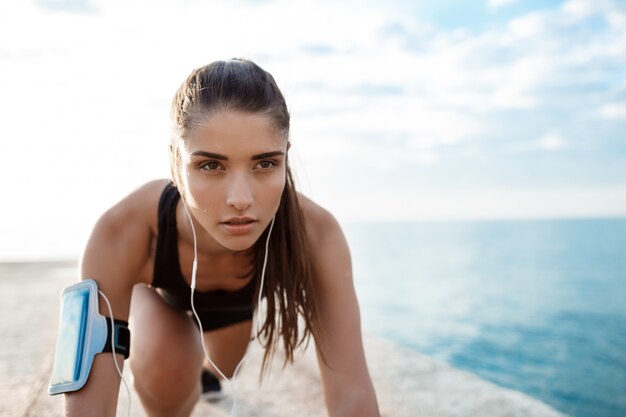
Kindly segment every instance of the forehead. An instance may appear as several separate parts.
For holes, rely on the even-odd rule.
[[[202,150],[227,154],[256,153],[265,152],[284,148],[287,143],[287,139],[279,130],[275,128],[270,117],[266,115],[225,110],[212,115],[194,129],[184,143],[185,148],[190,152]]]

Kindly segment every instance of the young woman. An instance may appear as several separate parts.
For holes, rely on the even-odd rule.
[[[295,190],[288,161],[290,119],[286,103],[272,76],[250,61],[235,59],[213,63],[193,71],[177,92],[172,105],[171,180],[157,180],[144,185],[108,210],[95,225],[81,263],[81,277],[94,279],[111,302],[115,319],[130,320],[132,338],[130,360],[135,388],[149,416],[189,416],[200,395],[203,367],[217,375],[219,371],[204,363],[201,336],[215,365],[230,378],[245,352],[251,337],[257,337],[265,347],[264,367],[279,343],[291,362],[295,350],[313,335],[329,416],[379,416],[376,398],[364,357],[358,305],[352,281],[350,253],[342,231],[331,214]],[[89,379],[81,390],[66,395],[67,415],[114,416],[120,379],[108,355],[96,355]],[[257,332],[251,325],[259,294],[265,301]],[[195,284],[194,304],[203,330],[202,337],[192,314],[190,301],[190,285]],[[108,311],[102,299],[99,311]],[[194,283],[193,263],[198,259]]]

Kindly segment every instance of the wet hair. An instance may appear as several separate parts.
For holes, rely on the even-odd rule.
[[[272,75],[267,72],[251,61],[240,59],[233,59],[228,61],[217,61],[193,71],[179,89],[174,98],[171,115],[172,120],[173,138],[185,138],[198,125],[204,122],[215,113],[225,110],[238,111],[256,114],[266,114],[280,132],[288,136],[290,121],[290,117],[285,100]]]
[[[309,341],[317,314],[316,303],[313,291],[312,268],[303,214],[287,159],[286,170],[286,182],[276,214],[270,243],[263,295],[267,304],[267,314],[257,336],[265,348],[262,373],[266,370],[280,340],[285,350],[285,364],[293,361],[295,349]],[[218,61],[194,70],[180,87],[173,100],[171,113],[172,129],[172,142],[170,146],[172,169],[175,182],[180,185],[181,162],[179,141],[184,141],[195,128],[220,111],[232,111],[267,115],[279,133],[289,138],[290,117],[285,100],[272,75],[251,61],[242,59],[233,59],[226,61]],[[259,288],[261,270],[263,266],[264,244],[268,232],[267,228],[253,247],[253,275],[257,280],[257,297]]]

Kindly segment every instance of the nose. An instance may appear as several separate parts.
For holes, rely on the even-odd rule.
[[[249,182],[244,176],[238,176],[233,179],[229,185],[226,202],[228,206],[232,207],[239,211],[243,211],[250,207],[254,202],[251,188]]]

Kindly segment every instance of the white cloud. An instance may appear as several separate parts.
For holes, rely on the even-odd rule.
[[[547,134],[538,141],[538,147],[543,150],[552,151],[562,149],[566,146],[565,140],[557,133],[552,132]]]
[[[457,219],[485,219],[508,218],[516,219],[578,217],[589,216],[591,212],[596,216],[623,216],[626,205],[626,183],[617,185],[596,187],[556,188],[547,187],[542,189],[524,188],[515,189],[488,187],[481,187],[449,190],[417,187],[410,189],[395,187],[380,189],[350,188],[351,199],[349,204],[337,204],[340,190],[334,189],[318,193],[318,200],[328,207],[344,222],[367,221],[371,220],[396,221],[423,219],[450,220]],[[370,204],[373,200],[377,204]]]
[[[600,113],[602,117],[607,119],[616,120],[626,121],[626,101],[621,102],[617,102],[609,103],[605,105],[600,108]]]
[[[626,13],[622,11],[616,10],[609,10],[606,14],[607,21],[612,27],[617,29],[622,28],[626,25]]]
[[[23,223],[65,220],[68,208],[46,204],[46,218],[37,215],[42,205],[32,197],[37,189],[50,201],[76,201],[77,191],[90,196],[84,205],[84,222],[91,221],[98,211],[146,179],[169,175],[165,148],[168,138],[168,111],[171,96],[191,69],[212,60],[240,56],[251,58],[273,73],[284,91],[292,112],[294,146],[300,150],[313,192],[324,196],[342,178],[357,178],[375,191],[393,182],[399,170],[406,176],[428,175],[427,167],[446,167],[447,149],[482,138],[506,137],[524,129],[525,145],[555,150],[575,146],[577,138],[544,132],[565,132],[561,125],[624,119],[626,104],[615,99],[626,84],[614,68],[626,68],[626,12],[616,1],[570,1],[554,9],[528,13],[501,24],[489,25],[485,31],[444,31],[390,6],[356,7],[354,3],[279,0],[259,3],[218,1],[94,1],[92,12],[55,11],[37,6],[33,1],[4,1],[0,6],[0,116],[9,122],[0,126],[3,148],[0,158],[4,177],[20,177],[7,185],[9,194],[24,196],[21,207],[5,208],[6,218],[24,217]],[[504,130],[497,123],[504,113],[522,115]],[[592,16],[607,26],[588,31],[584,21]],[[491,0],[490,7],[504,7],[513,1]],[[546,119],[556,109],[560,115],[531,127],[536,121]],[[346,194],[330,194],[344,201]]]
[[[488,7],[491,9],[496,9],[516,3],[519,0],[488,0]]]
[[[511,34],[521,38],[525,38],[541,36],[544,32],[545,26],[550,24],[549,14],[546,12],[535,12],[512,19],[508,24],[508,28]]]
[[[574,19],[578,21],[588,17],[594,13],[594,9],[598,9],[597,8],[598,3],[602,3],[602,1],[597,1],[597,0],[593,2],[588,0],[569,0],[565,2],[561,7],[567,16]]]

